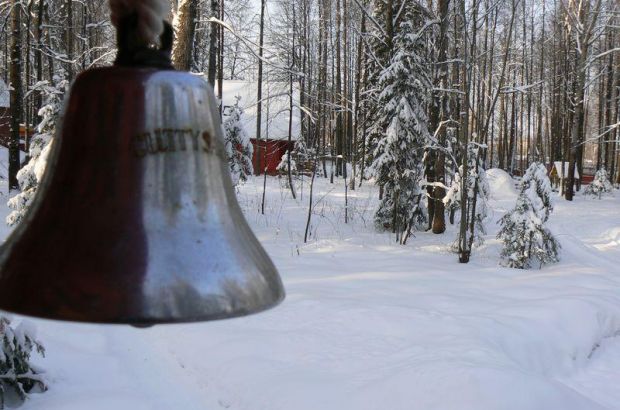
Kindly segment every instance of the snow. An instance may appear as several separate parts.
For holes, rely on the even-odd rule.
[[[512,199],[516,199],[518,193],[514,181],[506,171],[497,168],[493,168],[486,171],[487,177],[491,190],[491,197],[498,199],[503,198]]]
[[[171,409],[304,410],[513,410],[620,410],[620,280],[616,271],[620,254],[620,195],[590,202],[578,195],[572,203],[557,200],[548,224],[564,248],[562,261],[539,270],[516,270],[498,267],[500,249],[496,221],[516,203],[513,182],[497,170],[489,170],[491,217],[484,246],[474,250],[471,263],[461,266],[449,249],[457,230],[451,225],[443,236],[418,231],[405,247],[394,243],[393,235],[374,232],[373,215],[378,203],[378,191],[369,184],[349,193],[349,224],[344,224],[344,181],[332,185],[322,178],[317,178],[311,242],[303,244],[309,180],[297,181],[298,201],[274,177],[267,180],[266,215],[261,215],[262,176],[239,187],[238,196],[246,217],[280,270],[287,289],[287,300],[275,309],[259,315],[221,322],[140,329],[59,323],[33,319],[48,356],[36,359],[36,366],[46,369],[49,392],[32,395],[22,410],[167,410]]]

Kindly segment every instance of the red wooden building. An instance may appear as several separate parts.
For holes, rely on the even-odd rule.
[[[223,86],[223,96],[222,94],[224,119],[236,101],[236,97],[240,97],[239,104],[243,111],[241,123],[249,137],[254,148],[253,161],[254,170],[256,175],[262,175],[266,168],[268,175],[277,175],[277,167],[288,150],[293,150],[295,143],[301,134],[301,124],[299,106],[299,88],[295,85],[293,89],[293,99],[291,144],[288,142],[289,136],[290,106],[290,84],[285,82],[263,82],[261,133],[260,139],[257,139],[257,86],[256,82],[225,80]]]
[[[256,175],[262,175],[265,168],[267,169],[267,175],[277,175],[277,168],[286,152],[294,149],[294,141],[289,145],[288,140],[261,140],[251,139],[254,148],[253,161],[254,170]]]

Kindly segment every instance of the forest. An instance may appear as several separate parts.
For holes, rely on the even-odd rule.
[[[213,1],[172,1],[170,17],[177,33],[172,57],[176,68],[202,74],[216,89],[221,101],[224,81],[243,80],[255,85],[256,141],[261,139],[263,108],[269,97],[263,90],[269,84],[281,84],[280,93],[291,95],[289,111],[298,110],[303,146],[290,155],[319,178],[346,178],[351,191],[371,178],[381,188],[383,224],[405,243],[408,232],[426,220],[435,234],[445,231],[445,196],[457,173],[467,174],[478,168],[501,168],[513,176],[522,176],[532,163],[541,162],[551,171],[555,163],[561,162],[562,193],[569,202],[582,183],[575,175],[591,176],[603,168],[611,182],[620,183],[618,144],[620,109],[619,4],[614,0],[573,1],[487,0],[370,1],[358,0],[281,0],[254,2],[249,0]],[[11,84],[11,109],[3,116],[8,130],[4,143],[11,148],[9,185],[18,189],[19,147],[28,153],[30,140],[42,118],[40,109],[60,99],[79,71],[112,63],[115,56],[115,38],[104,1],[3,1],[2,54],[5,84]],[[471,241],[467,233],[476,217],[461,218],[461,259],[467,260]],[[475,196],[461,189],[459,205],[464,215],[475,215]]]

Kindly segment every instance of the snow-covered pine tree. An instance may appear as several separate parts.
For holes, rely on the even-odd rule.
[[[598,199],[601,199],[603,195],[612,193],[613,187],[609,179],[608,173],[605,168],[600,168],[596,173],[594,179],[586,188],[583,193],[585,196],[589,196],[598,197]]]
[[[253,147],[250,139],[240,122],[243,111],[239,105],[240,97],[237,95],[235,102],[223,124],[226,148],[229,160],[230,170],[233,182],[235,186],[240,182],[245,182],[250,175],[254,172],[252,161],[253,153]]]
[[[498,237],[503,243],[503,249],[501,255],[501,262],[503,266],[521,269],[530,269],[535,262],[540,266],[559,261],[559,251],[561,247],[559,243],[545,225],[553,209],[551,184],[547,175],[547,168],[542,163],[533,163],[526,172],[521,183],[521,187],[515,208],[503,217],[500,221],[501,228]]]
[[[378,229],[391,229],[403,243],[408,235],[401,235],[425,224],[427,217],[424,201],[423,180],[424,171],[423,166],[424,149],[429,140],[428,119],[426,112],[432,89],[426,57],[426,14],[422,12],[421,6],[413,0],[404,0],[402,7],[403,16],[394,39],[394,54],[389,65],[383,70],[379,79],[379,116],[373,128],[384,127],[373,153],[374,158],[371,168],[378,184],[383,187],[384,195],[375,217],[375,223]]]
[[[63,96],[69,84],[64,80],[58,80],[55,86],[45,83],[37,84],[33,88],[42,92],[45,96],[45,104],[38,113],[42,120],[37,127],[36,133],[31,140],[29,154],[30,160],[17,174],[21,192],[8,201],[8,205],[13,211],[6,219],[8,226],[14,226],[21,222],[34,198],[39,184],[46,168],[47,162],[61,109]]]
[[[16,405],[24,401],[29,393],[46,391],[46,386],[40,372],[29,363],[33,350],[44,356],[44,348],[37,340],[33,328],[29,327],[27,323],[23,322],[14,329],[8,318],[0,316],[0,336],[3,340],[0,344],[0,409],[4,409],[6,405]]]

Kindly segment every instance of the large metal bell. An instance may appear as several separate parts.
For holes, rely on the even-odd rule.
[[[229,174],[220,120],[212,90],[205,81],[188,73],[150,68],[111,67],[84,72],[77,79],[70,93],[45,177],[29,213],[0,251],[0,309],[31,316],[63,320],[143,326],[165,323],[204,321],[240,316],[264,310],[280,302],[285,294],[275,267],[249,228],[238,205]]]

